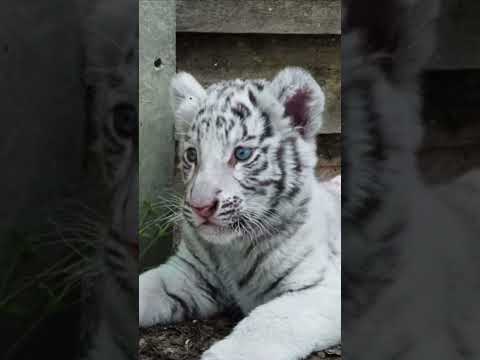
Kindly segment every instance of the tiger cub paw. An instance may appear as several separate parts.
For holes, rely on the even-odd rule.
[[[143,279],[141,275],[139,278],[139,327],[148,327],[157,324],[166,324],[171,322],[171,313],[166,294],[162,290],[148,286],[148,279]]]

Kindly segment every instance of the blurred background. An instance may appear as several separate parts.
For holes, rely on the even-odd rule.
[[[0,352],[1,360],[41,358],[56,359],[76,359],[87,344],[87,333],[96,328],[100,311],[90,311],[102,304],[101,297],[89,291],[97,279],[105,275],[100,248],[105,245],[106,231],[110,226],[111,197],[98,162],[99,149],[94,147],[99,135],[98,129],[118,101],[108,102],[119,93],[119,80],[110,77],[106,91],[100,92],[94,80],[87,73],[87,64],[98,74],[111,74],[124,59],[123,51],[131,44],[125,44],[125,32],[130,31],[127,24],[133,24],[132,36],[134,48],[139,48],[135,36],[137,11],[127,13],[132,21],[125,22],[125,10],[136,3],[129,0],[118,1],[100,0],[91,2],[54,0],[31,1],[2,1],[0,13],[0,80],[2,131],[0,135],[0,162],[2,170],[0,180]],[[133,85],[134,100],[128,99],[136,113],[137,81]],[[138,67],[133,55],[132,61],[134,76]],[[131,314],[130,308],[123,306],[123,316]],[[135,329],[137,325],[135,305]],[[109,268],[109,274],[116,272]]]
[[[443,0],[440,20],[436,54],[434,55],[423,80],[425,134],[423,143],[418,155],[420,169],[428,183],[445,183],[475,168],[480,168],[480,124],[479,120],[480,104],[480,28],[478,21],[478,14],[480,14],[480,2],[473,0]]]

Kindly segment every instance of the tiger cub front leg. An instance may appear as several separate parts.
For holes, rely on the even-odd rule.
[[[154,269],[145,272],[139,276],[139,326],[145,327],[157,324],[167,324],[195,318],[203,318],[213,315],[221,310],[218,300],[219,293],[218,284],[208,270],[204,262],[191,254],[185,246],[180,245],[178,251],[164,264]]]
[[[235,327],[231,335],[215,344],[203,354],[201,360],[265,360],[269,359],[282,360],[297,360],[305,358],[313,352],[323,350],[340,343],[341,337],[341,294],[339,286],[323,287],[288,293],[258,307]]]

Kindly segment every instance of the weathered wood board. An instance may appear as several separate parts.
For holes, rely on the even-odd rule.
[[[448,128],[444,128],[433,125],[427,125],[424,130],[425,136],[417,155],[419,170],[422,176],[427,183],[435,184],[448,182],[474,169],[480,170],[480,122],[467,124],[455,131]],[[317,153],[319,158],[317,165],[317,175],[322,180],[327,180],[341,173],[341,159],[342,147],[341,134],[325,134],[318,137],[318,149]]]
[[[476,145],[452,148],[439,148],[420,151],[418,156],[419,162],[419,168],[426,182],[434,184],[448,182],[474,169],[480,170],[480,144]]]
[[[341,1],[337,0],[245,0],[241,1],[235,0],[201,0],[177,0],[177,31],[182,32],[244,33],[299,34],[341,34]]]
[[[424,138],[418,150],[417,156],[420,173],[425,181],[432,184],[446,183],[472,170],[480,170],[480,121],[469,121],[469,117],[460,112],[458,121],[463,123],[456,129],[439,125],[431,122],[424,127]],[[341,173],[341,159],[342,147],[341,134],[325,134],[319,136],[317,142],[319,159],[317,165],[317,174],[323,181]]]
[[[177,0],[177,28],[179,32],[248,33],[295,34],[341,34],[341,2],[337,0],[288,0],[284,1],[270,0],[249,0],[245,1],[229,0],[220,1],[216,0]],[[443,0],[441,14],[439,21],[439,32],[436,51],[429,65],[430,69],[480,68],[480,29],[478,17],[480,13],[480,3],[476,0]]]
[[[192,73],[203,85],[207,86],[220,80],[236,78],[273,78],[277,72],[287,66],[299,66],[309,70],[325,91],[327,99],[327,105],[323,133],[337,133],[341,131],[340,93],[341,83],[340,36],[299,35],[272,35],[262,34],[256,35],[234,34],[205,34],[177,33],[177,69]]]
[[[442,183],[447,182],[465,173],[474,169],[480,169],[480,121],[467,121],[456,129],[432,124],[425,129],[425,135],[422,146],[418,152],[418,162],[419,168],[425,179],[428,183]],[[462,120],[462,114],[460,114],[458,120]]]
[[[423,77],[422,92],[424,100],[424,118],[430,123],[439,125],[439,127],[448,128],[451,132],[462,131],[461,128],[470,123],[474,124],[479,122],[478,118],[480,103],[480,68],[471,70],[463,69],[459,70],[437,71],[429,71],[425,73]],[[470,128],[468,132],[464,132],[462,138],[466,139],[470,136],[475,136],[476,132]]]
[[[430,71],[423,76],[424,112],[424,117],[426,125],[423,142],[418,154],[420,169],[427,181],[431,183],[446,182],[472,169],[480,168],[480,120],[479,116],[480,110],[480,69],[472,70],[464,70]]]
[[[317,141],[317,154],[318,156],[317,169],[316,173],[321,180],[327,180],[341,173],[342,134],[323,134],[318,136]]]

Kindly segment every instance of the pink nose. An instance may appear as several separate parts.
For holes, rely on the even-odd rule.
[[[196,214],[203,218],[207,219],[215,213],[217,209],[218,205],[218,200],[214,200],[213,202],[207,205],[199,206],[193,205],[192,203],[192,207]]]

